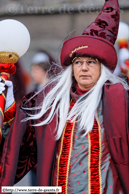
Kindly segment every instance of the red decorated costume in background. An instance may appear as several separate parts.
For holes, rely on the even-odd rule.
[[[129,77],[129,27],[126,23],[122,22],[119,23],[119,28],[118,33],[117,40],[116,40],[118,48],[118,63],[114,72],[116,76],[117,75],[118,75],[122,77],[126,77],[128,83]]]
[[[127,91],[129,88],[126,82],[112,74],[116,66],[117,60],[117,55],[113,45],[117,37],[119,18],[119,6],[117,0],[106,0],[105,4],[102,11],[94,22],[85,30],[81,36],[73,37],[64,42],[61,54],[61,64],[65,69],[60,73],[46,85],[41,92],[36,94],[32,93],[23,98],[20,108],[16,107],[16,115],[5,141],[1,163],[2,171],[0,181],[0,186],[9,186],[20,180],[36,163],[37,165],[36,186],[62,186],[62,193],[74,193],[78,194],[82,193],[95,194],[128,194],[129,188],[129,142],[128,119],[128,96]]]

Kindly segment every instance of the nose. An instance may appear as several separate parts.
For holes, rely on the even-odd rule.
[[[88,65],[86,61],[83,61],[82,67],[82,71],[86,71],[89,70]]]

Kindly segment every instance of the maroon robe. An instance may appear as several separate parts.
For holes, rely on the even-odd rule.
[[[53,119],[50,124],[38,127],[31,126],[34,122],[30,120],[26,122],[21,122],[22,119],[26,117],[26,112],[17,108],[16,116],[5,142],[3,152],[1,163],[2,169],[2,173],[0,179],[0,186],[10,186],[19,180],[37,163],[37,171],[36,186],[49,186],[51,185],[55,155],[56,150],[58,141],[55,141],[53,132],[55,128],[56,124],[56,115]],[[113,158],[118,174],[124,190],[125,194],[128,194],[129,188],[129,142],[128,119],[128,102],[127,93],[121,84],[116,84],[114,85],[105,85],[103,95],[103,114],[104,126],[112,158]],[[42,92],[28,103],[26,103],[26,98],[29,98],[31,96],[27,96],[23,98],[23,105],[27,107],[31,107],[36,106],[41,103],[43,99]],[[40,119],[36,122],[41,122],[41,119]],[[47,112],[45,116],[47,117]]]

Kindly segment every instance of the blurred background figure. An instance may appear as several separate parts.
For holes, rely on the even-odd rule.
[[[35,54],[32,59],[31,66],[31,74],[33,85],[32,91],[38,92],[43,86],[49,82],[49,78],[52,76],[56,76],[53,74],[56,73],[52,70],[54,65],[54,60],[50,54],[46,51],[45,50],[41,50]],[[36,175],[37,164],[30,172],[31,185],[35,187]]]
[[[116,68],[114,72],[114,74],[125,78],[126,76],[128,80],[127,81],[129,80],[129,27],[126,23],[122,22],[120,22],[119,27],[118,35],[117,39],[118,53],[118,63]]]
[[[118,35],[117,39],[117,43],[119,47],[119,49],[124,48],[128,48],[129,46],[129,25],[123,22],[120,22],[119,27]]]
[[[52,58],[44,51],[36,53],[32,59],[31,74],[31,75],[34,85],[33,91],[39,91],[42,87],[44,85],[47,83],[48,83],[49,79],[49,75],[48,71],[50,68],[52,62]]]
[[[31,74],[33,85],[31,91],[35,91],[36,92],[40,90],[44,85],[48,83],[50,79],[54,78],[62,69],[62,67],[56,63],[55,64],[55,60],[47,51],[43,50],[41,50],[35,54],[32,59],[31,66]]]
[[[20,60],[17,60],[19,61],[15,64],[16,68],[16,72],[15,74],[10,76],[10,79],[13,83],[14,89],[13,87],[14,91],[14,94],[17,105],[19,105],[22,98],[27,92],[28,83],[29,85],[31,81],[31,79],[30,74],[25,71],[22,64]]]
[[[122,73],[128,77],[128,81],[129,79],[129,50],[126,48],[121,48],[119,52],[119,57],[118,61],[119,59],[119,65],[121,70],[121,74]]]

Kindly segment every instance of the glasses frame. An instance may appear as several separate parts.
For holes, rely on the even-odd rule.
[[[81,57],[76,57],[72,60],[72,64],[74,64],[75,60],[80,58],[80,59],[82,62],[82,64],[78,65],[79,64],[75,64],[76,66],[81,67],[82,66],[84,62],[86,62],[88,66],[92,67],[96,64],[99,63],[98,59],[96,59],[92,58],[92,57],[87,60],[82,60]],[[90,65],[92,64],[90,64],[87,62],[92,60],[95,60],[96,62],[97,63]]]

